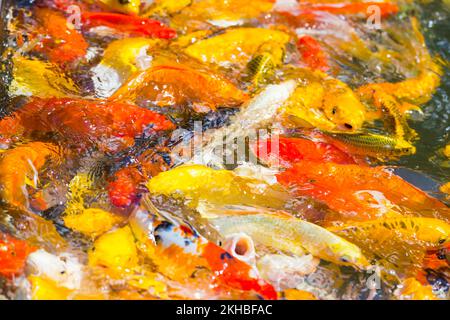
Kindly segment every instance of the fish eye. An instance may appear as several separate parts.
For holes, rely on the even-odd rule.
[[[350,258],[347,256],[342,256],[341,258],[340,256],[340,261],[343,263],[348,263],[350,262]]]
[[[337,106],[334,106],[332,110],[332,114],[335,115],[337,112]]]
[[[442,245],[443,244],[447,241],[447,238],[441,238],[438,240],[438,244]]]

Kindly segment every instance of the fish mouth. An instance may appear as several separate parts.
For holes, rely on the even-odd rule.
[[[336,126],[336,132],[350,132],[348,133],[356,132],[355,126],[350,123],[344,123]]]

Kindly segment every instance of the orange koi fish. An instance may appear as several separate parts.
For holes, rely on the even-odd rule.
[[[197,109],[208,111],[214,110],[219,106],[238,106],[244,102],[249,97],[229,81],[220,75],[206,71],[191,68],[181,64],[176,64],[172,65],[159,65],[138,73],[131,77],[109,100],[118,100],[135,101],[138,97],[142,97],[147,101],[151,101],[160,106],[184,104],[191,100],[194,105],[202,106]]]
[[[68,19],[60,12],[45,8],[39,8],[34,12],[40,24],[40,33],[49,36],[39,43],[38,51],[45,53],[52,62],[59,64],[63,64],[73,62],[85,56],[89,46],[81,33],[74,28],[69,27]]]
[[[268,139],[257,143],[253,145],[253,151],[262,162],[269,164],[274,160],[284,167],[290,167],[295,163],[303,161],[326,162],[332,162],[340,164],[356,164],[352,157],[331,144],[320,142],[316,142],[302,138],[296,138],[278,137],[278,150],[272,150],[272,140]]]
[[[290,188],[298,195],[307,195],[324,202],[332,209],[353,220],[364,220],[377,218],[389,212],[389,208],[398,205],[408,208],[418,214],[425,214],[431,210],[435,210],[445,212],[446,206],[438,200],[428,195],[382,167],[368,167],[351,164],[345,165],[333,163],[323,163],[304,161],[278,175],[277,179],[281,184]]]
[[[29,210],[29,200],[27,186],[28,185],[36,189],[38,188],[39,174],[39,170],[44,167],[47,161],[53,162],[57,164],[62,160],[62,154],[58,147],[52,144],[39,142],[33,142],[16,147],[3,153],[0,159],[0,194],[2,201],[24,210]]]
[[[29,254],[33,252],[35,248],[29,246],[25,241],[16,239],[8,234],[0,233],[0,275],[8,278],[20,274],[24,271],[25,265],[26,260]]]
[[[96,145],[107,151],[116,151],[134,143],[134,138],[148,132],[169,130],[174,128],[173,124],[162,115],[140,107],[130,104],[115,102],[108,102],[66,98],[59,98],[41,99],[35,98],[10,116],[0,120],[0,140],[5,146],[23,137],[28,137],[36,133],[56,133],[78,148]]]

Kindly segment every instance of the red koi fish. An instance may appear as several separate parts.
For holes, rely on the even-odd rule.
[[[29,254],[33,252],[35,248],[29,246],[25,241],[16,239],[4,233],[0,233],[0,275],[4,276],[9,278],[10,277],[21,274],[24,270],[26,260]]]
[[[303,61],[306,65],[312,69],[319,70],[325,72],[329,70],[329,67],[326,55],[322,49],[318,41],[312,37],[307,35],[302,35],[304,36],[300,36],[297,42],[297,47],[301,55]]]
[[[49,60],[57,64],[63,64],[73,62],[76,60],[85,56],[89,46],[81,33],[74,28],[70,28],[67,18],[60,12],[45,8],[39,8],[34,12],[40,24],[40,33],[48,36],[39,45],[37,49],[48,56]]]
[[[432,215],[440,212],[449,219],[446,206],[438,200],[429,196],[391,172],[382,167],[370,167],[351,164],[321,163],[308,161],[304,161],[295,165],[277,176],[278,181],[283,185],[288,187],[298,195],[307,195],[325,203],[332,209],[340,213],[342,218],[349,218],[353,220],[363,220],[379,218],[392,211],[393,206],[402,206],[424,216],[428,213]],[[430,210],[438,211],[431,214]]]
[[[171,39],[177,36],[175,30],[164,25],[164,24],[157,20],[146,18],[117,13],[97,12],[82,12],[82,21],[84,26],[89,28],[101,26],[109,27],[118,31],[137,36],[145,36],[163,39]]]
[[[0,121],[0,142],[6,147],[12,142],[24,137],[29,137],[36,133],[57,133],[70,144],[77,148],[83,148],[95,145],[104,151],[112,152],[133,145],[135,137],[139,136],[148,130],[155,132],[174,129],[174,125],[164,116],[149,110],[131,104],[116,102],[108,102],[66,98],[56,98],[44,99],[34,98],[16,112]]]
[[[149,231],[153,230],[154,243],[147,253],[151,253],[160,271],[164,274],[186,280],[192,277],[187,274],[194,274],[202,270],[210,283],[219,293],[223,291],[227,292],[231,289],[247,292],[253,292],[265,299],[274,300],[278,298],[274,287],[258,276],[257,270],[246,263],[234,257],[228,252],[219,246],[209,241],[185,225],[177,225],[166,220],[162,221],[157,218],[152,219],[147,210],[140,206],[132,215],[130,224],[138,240],[147,242],[147,248],[151,245],[148,240]]]
[[[109,199],[114,206],[119,207],[125,208],[130,206],[138,201],[139,197],[139,184],[143,183],[146,180],[138,169],[134,167],[128,167],[119,170],[115,173],[113,181],[110,182],[107,187]]]
[[[162,155],[168,155],[168,150],[158,147],[157,151],[154,151],[153,148],[144,152],[135,158],[135,165],[122,168],[116,172],[107,187],[109,198],[113,205],[120,208],[127,208],[138,202],[142,193],[146,189],[140,186],[152,177],[163,171],[165,171],[169,169],[171,165],[171,159]]]
[[[352,157],[331,144],[320,142],[316,142],[302,138],[294,138],[278,137],[278,150],[272,150],[272,140],[270,139],[260,141],[252,146],[253,152],[257,155],[258,159],[267,164],[270,164],[275,161],[284,167],[290,167],[294,164],[301,161],[328,162],[332,162],[340,164],[356,164]]]

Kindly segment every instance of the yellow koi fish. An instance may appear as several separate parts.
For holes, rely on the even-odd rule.
[[[239,64],[237,65],[245,66],[255,54],[261,45],[269,41],[279,43],[281,47],[285,46],[291,38],[287,33],[281,31],[261,28],[236,28],[234,29],[228,29],[225,33],[197,42],[185,49],[186,54],[203,62],[207,62],[222,65]]]
[[[13,80],[10,88],[12,95],[19,96],[17,95],[34,96],[43,98],[56,97],[65,97],[78,94],[79,89],[73,81],[56,65],[38,60],[32,59],[28,59],[18,55],[13,58]]]
[[[288,198],[284,190],[271,186],[267,183],[259,180],[236,175],[233,171],[225,170],[217,170],[201,165],[184,165],[165,172],[162,172],[150,180],[146,185],[150,192],[154,194],[160,194],[190,201],[194,207],[201,201],[220,204],[231,204],[254,205],[267,206],[273,208],[281,208]]]
[[[297,255],[303,255],[304,251],[310,253],[314,256],[340,265],[354,266],[362,269],[366,267],[368,264],[360,249],[355,245],[319,226],[309,222],[292,217],[287,214],[280,212],[272,212],[263,209],[251,211],[238,211],[233,214],[229,214],[234,210],[226,210],[224,214],[210,220],[218,229],[224,235],[243,232],[249,235],[257,242],[270,247]]]

